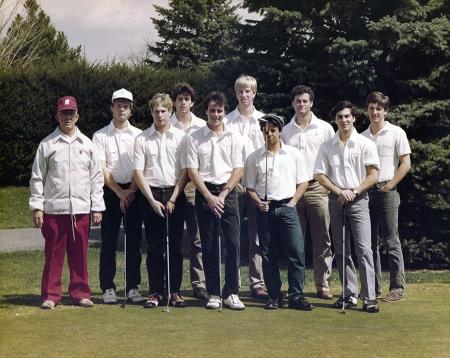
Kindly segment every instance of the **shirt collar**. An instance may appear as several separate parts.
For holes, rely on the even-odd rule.
[[[272,153],[268,151],[267,150],[265,145],[258,149],[258,153],[260,157],[261,157],[265,156],[266,150],[268,153]],[[285,153],[287,152],[286,149],[287,148],[283,141],[281,141],[281,146],[276,153],[278,152]]]
[[[111,121],[107,127],[107,133],[110,134],[114,134],[116,131],[116,129],[114,125],[112,119]],[[121,131],[126,131],[130,133],[132,133],[131,126],[128,120],[126,122],[126,128],[123,130]]]
[[[209,135],[212,135],[210,136],[216,135],[215,132],[214,132],[209,128],[207,124],[206,124],[203,129],[203,134],[205,137]],[[225,134],[230,132],[230,131],[226,124],[222,120],[223,126],[223,132],[218,136],[221,136]]]
[[[298,128],[302,129],[302,130],[309,127],[318,127],[318,119],[312,111],[311,112],[311,119],[309,124],[304,128],[301,127],[297,124],[295,115],[292,117],[291,122],[292,124]]]
[[[153,124],[148,129],[148,136],[150,137],[154,135],[157,135],[157,132]],[[173,126],[171,122],[169,129],[165,132],[164,132],[167,136],[172,135],[173,131],[174,125]]]
[[[356,142],[356,138],[358,134],[358,133],[356,129],[357,128],[353,128],[350,138],[349,137],[348,142],[354,143]],[[331,141],[333,145],[338,145],[340,140],[339,133],[339,129],[335,134]]]
[[[59,140],[63,140],[66,142],[71,143],[76,140],[79,140],[82,144],[83,142],[83,136],[82,138],[81,133],[79,130],[77,126],[75,126],[75,132],[73,136],[69,137],[65,135],[61,132],[60,128],[58,126],[55,130],[55,134],[54,143],[58,142]]]
[[[369,124],[368,131],[369,133],[372,137],[377,136],[381,133],[389,130],[392,125],[387,121],[385,121],[385,124],[381,130],[375,135],[373,135],[371,131],[371,127]]]

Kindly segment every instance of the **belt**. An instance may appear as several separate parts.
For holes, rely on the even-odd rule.
[[[154,187],[150,186],[152,192],[157,192],[161,193],[168,192],[172,192],[174,190],[175,186],[165,187]]]
[[[225,186],[226,184],[227,183],[219,184],[214,184],[209,182],[205,182],[205,186],[209,189],[208,190],[215,192],[221,192]]]
[[[293,197],[289,198],[288,198],[280,200],[270,200],[269,203],[269,207],[270,209],[277,208],[283,206],[283,205],[289,203],[292,198]]]

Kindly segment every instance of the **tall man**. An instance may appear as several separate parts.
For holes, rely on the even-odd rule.
[[[229,130],[223,122],[228,105],[225,96],[219,92],[211,92],[205,98],[203,104],[207,117],[207,125],[194,132],[189,139],[189,144],[187,160],[188,173],[196,188],[196,209],[202,245],[207,290],[210,295],[206,307],[212,309],[221,307],[220,267],[219,242],[219,234],[223,240],[226,252],[225,267],[225,281],[222,292],[224,299],[223,303],[231,309],[240,310],[246,308],[238,297],[239,285],[239,263],[240,259],[239,232],[239,214],[237,194],[234,188],[241,178],[244,170],[242,138],[236,133]]]
[[[109,304],[117,303],[116,288],[114,281],[116,270],[116,254],[119,229],[123,218],[124,229],[126,233],[126,286],[125,291],[130,302],[139,302],[146,299],[139,294],[141,254],[140,248],[142,232],[142,217],[140,211],[140,193],[133,179],[133,148],[135,139],[142,131],[129,123],[133,106],[133,96],[131,92],[123,88],[114,92],[112,96],[112,114],[113,118],[109,125],[94,133],[93,142],[97,146],[102,166],[105,183],[104,192],[104,199],[106,207],[101,228],[102,241],[100,255],[100,268],[99,272],[100,286],[103,291],[103,302]]]
[[[235,81],[234,88],[236,97],[238,101],[238,105],[236,109],[227,115],[224,122],[229,129],[238,133],[244,138],[244,160],[253,152],[264,145],[264,139],[259,127],[258,121],[264,114],[254,108],[254,101],[257,91],[257,83],[254,77],[246,75],[242,75]],[[267,293],[264,289],[264,284],[260,246],[256,226],[256,207],[254,201],[249,198],[246,192],[244,185],[238,184],[237,189],[241,219],[247,217],[248,221],[249,259],[248,257],[249,276],[251,295],[256,298],[267,298]]]
[[[314,169],[314,177],[330,192],[329,201],[329,207],[331,219],[331,228],[338,270],[344,287],[341,298],[335,303],[335,307],[356,306],[357,298],[357,281],[355,268],[351,257],[350,230],[353,238],[359,268],[361,283],[360,298],[364,299],[363,310],[372,313],[379,312],[375,292],[375,277],[370,238],[371,233],[367,190],[376,183],[378,175],[379,161],[375,145],[369,140],[358,133],[354,127],[355,117],[355,109],[350,101],[340,101],[332,108],[331,117],[335,119],[338,129],[334,137],[321,145],[319,150]],[[343,260],[345,260],[345,282],[343,282]],[[343,255],[343,239],[345,244],[345,259]],[[344,226],[346,235],[343,237]]]
[[[312,179],[303,197],[298,201],[297,210],[303,233],[303,237],[306,237],[306,231],[308,227],[311,234],[313,253],[313,270],[317,296],[323,299],[332,299],[333,296],[330,291],[329,280],[331,273],[332,262],[331,241],[329,233],[330,225],[330,217],[328,207],[328,191],[316,181]],[[330,124],[316,117],[311,110],[314,102],[314,92],[309,86],[297,85],[291,92],[291,100],[295,115],[282,131],[282,138],[285,143],[299,149],[306,160],[306,171],[308,176],[313,177],[314,165],[320,145],[334,136],[334,130]]]
[[[306,173],[304,160],[299,150],[293,147],[283,144],[281,140],[281,133],[283,125],[283,119],[275,115],[267,115],[261,118],[268,123],[261,126],[266,133],[266,147],[262,147],[249,156],[245,165],[247,192],[258,208],[257,219],[258,232],[262,253],[262,265],[270,298],[266,304],[266,309],[275,309],[282,306],[281,280],[277,261],[281,252],[288,258],[288,286],[289,308],[311,311],[313,307],[304,297],[304,277],[305,269],[304,242],[296,209],[296,204],[308,187],[308,181],[312,178]]]
[[[203,268],[202,249],[197,220],[195,209],[195,187],[192,182],[188,182],[185,189],[186,200],[186,204],[184,212],[187,231],[189,240],[190,254],[190,276],[194,297],[201,299],[206,299],[207,295],[205,283],[205,276]],[[175,112],[171,115],[171,123],[186,134],[185,140],[187,140],[189,135],[196,130],[205,126],[206,122],[196,116],[191,111],[194,104],[196,94],[194,89],[188,83],[178,83],[173,88],[171,94],[171,98],[174,103]]]
[[[149,280],[149,296],[144,305],[145,308],[157,307],[160,303],[165,292],[164,288],[165,254],[167,236],[169,236],[169,272],[166,276],[170,275],[170,297],[166,297],[174,307],[184,307],[185,303],[180,293],[183,259],[181,253],[181,242],[184,224],[183,213],[185,202],[185,197],[183,192],[187,179],[185,164],[185,158],[181,144],[185,134],[170,123],[170,117],[173,105],[169,95],[158,93],[150,100],[149,104],[153,120],[153,125],[138,136],[134,146],[134,175],[136,182],[144,197],[142,201],[142,212],[148,249],[147,256],[147,268]]]
[[[386,245],[389,258],[390,278],[389,293],[384,297],[383,301],[391,302],[403,300],[405,296],[405,277],[403,256],[398,231],[398,211],[400,203],[400,198],[396,188],[398,184],[405,176],[411,168],[410,155],[411,151],[406,134],[400,127],[391,124],[385,120],[389,107],[389,97],[380,92],[373,92],[366,98],[366,106],[371,126],[361,134],[373,141],[376,145],[380,160],[380,172],[377,185],[369,191],[369,202],[372,236],[372,247],[375,269],[375,288],[377,295],[381,295],[381,267],[378,243],[378,236],[382,239]]]
[[[30,195],[29,206],[32,211],[35,226],[41,229],[45,242],[45,264],[42,277],[41,296],[43,309],[53,309],[61,301],[62,295],[61,278],[65,253],[67,251],[70,275],[69,294],[75,304],[85,307],[92,307],[91,294],[88,282],[87,253],[90,221],[91,217],[94,224],[100,224],[102,217],[101,212],[105,210],[103,199],[103,179],[100,162],[93,144],[89,138],[82,134],[76,126],[79,118],[76,99],[70,96],[58,98],[56,109],[57,128],[40,143],[34,160],[30,182]]]

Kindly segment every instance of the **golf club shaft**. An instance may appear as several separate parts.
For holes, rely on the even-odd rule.
[[[124,309],[126,304],[127,298],[127,241],[126,222],[126,212],[123,212],[122,223],[123,221],[124,239],[124,300],[122,306]]]
[[[217,231],[218,251],[218,259],[219,279],[219,288],[220,304],[219,311],[222,311],[222,282],[221,263],[221,259],[222,261],[221,254],[221,237],[220,233],[221,229],[221,221],[220,216],[217,221]]]
[[[169,216],[167,212],[166,217],[166,262],[167,270],[166,268],[167,286],[167,300],[166,309],[167,313],[169,311],[170,293],[170,260],[169,233]]]
[[[342,261],[342,293],[343,297],[342,310],[345,314],[345,280],[346,274],[345,269],[346,265],[345,263],[346,259],[345,255],[346,235],[346,208],[344,204],[343,209],[343,219],[342,240],[342,256],[343,254]]]

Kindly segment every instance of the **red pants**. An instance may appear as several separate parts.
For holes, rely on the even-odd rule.
[[[42,278],[41,289],[41,297],[43,301],[50,300],[56,303],[61,302],[62,292],[62,288],[61,279],[65,254],[67,249],[69,272],[70,270],[70,283],[68,289],[71,298],[76,303],[82,299],[91,297],[91,292],[88,283],[87,254],[90,219],[90,214],[64,215],[60,215],[44,214],[44,219],[42,229],[42,233],[45,240],[45,264]]]

